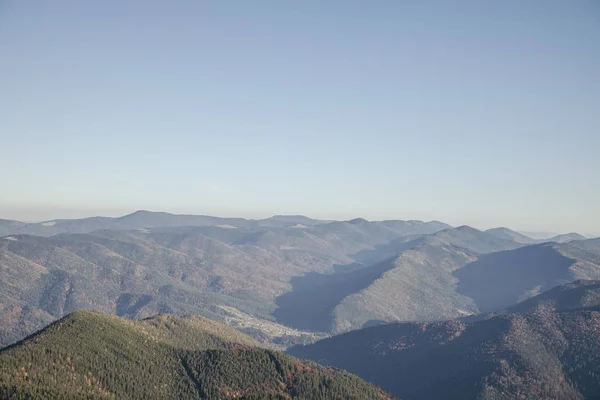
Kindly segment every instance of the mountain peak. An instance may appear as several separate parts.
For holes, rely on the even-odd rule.
[[[293,358],[289,355],[238,342],[216,341],[214,336],[190,325],[188,319],[163,314],[143,321],[130,321],[92,311],[82,311],[71,314],[25,340],[0,351],[0,398],[120,398],[144,399],[153,398],[171,398],[186,399],[209,398],[229,399],[238,398],[313,398],[316,392],[324,398],[353,398],[358,399],[391,398],[382,390],[348,373]],[[233,330],[225,325],[212,321],[223,330]],[[209,321],[201,318],[200,323]],[[320,382],[327,382],[325,388]]]
[[[356,225],[361,225],[370,222],[363,218],[356,218],[348,221],[347,221],[348,223]]]
[[[519,243],[526,244],[534,244],[539,242],[537,240],[518,232],[512,230],[506,227],[498,227],[496,228],[492,228],[485,231],[485,232],[495,236],[502,239],[511,240]]]
[[[462,225],[455,228],[454,229],[458,231],[464,232],[477,233],[481,233],[482,231],[467,225]]]

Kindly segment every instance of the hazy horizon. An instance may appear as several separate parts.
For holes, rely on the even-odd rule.
[[[47,216],[42,218],[7,218],[0,212],[0,220],[14,220],[29,223],[38,223],[64,219],[78,219],[98,217],[107,217],[116,218],[128,215],[139,211],[160,212],[174,214],[201,215],[225,218],[264,219],[275,216],[282,215],[292,216],[290,215],[302,216],[327,221],[348,221],[357,218],[362,218],[372,221],[395,220],[420,220],[426,222],[431,222],[436,221],[446,223],[454,227],[465,225],[470,226],[479,230],[485,230],[499,227],[508,228],[536,239],[545,239],[562,234],[573,233],[578,233],[590,238],[600,237],[600,235],[593,232],[577,231],[535,230],[503,225],[483,226],[478,226],[467,223],[454,223],[444,220],[394,217],[386,218],[368,218],[363,215],[350,215],[336,218],[329,216],[316,216],[303,213],[278,213],[250,216],[243,214],[234,213],[230,215],[214,214],[202,212],[184,211],[179,212],[166,210],[152,209],[112,210],[107,210],[95,212],[93,211],[74,210],[70,210],[56,211],[49,213],[44,212],[40,214],[26,212],[23,214],[20,213],[12,214],[18,217],[20,215],[29,216],[34,215]]]
[[[600,186],[598,182],[600,138],[600,3],[550,0],[487,2],[468,1],[378,2],[304,2],[296,4],[268,1],[248,3],[208,2],[78,2],[58,0],[34,4],[16,1],[0,2],[0,83],[0,169],[0,218],[34,221],[101,215],[115,216],[142,209],[181,213],[257,218],[280,214],[300,214],[323,219],[404,219],[435,220],[482,229],[499,226],[525,231],[600,233]]]

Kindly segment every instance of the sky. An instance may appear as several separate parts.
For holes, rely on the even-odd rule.
[[[600,2],[595,0],[411,1],[225,1],[66,1],[0,0],[0,172],[0,218],[32,221],[96,215],[121,215],[138,209],[255,218],[278,214],[303,214],[318,218],[423,219],[484,228],[504,225],[516,229],[600,234]]]

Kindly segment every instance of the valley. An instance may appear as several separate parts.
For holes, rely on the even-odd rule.
[[[0,313],[7,322],[0,330],[0,344],[7,345],[28,335],[52,321],[79,309],[93,309],[133,319],[146,318],[158,313],[197,314],[228,323],[277,348],[314,341],[327,335],[340,333],[379,323],[401,321],[437,321],[485,312],[497,312],[558,285],[580,279],[600,279],[600,246],[597,239],[529,244],[511,240],[507,230],[484,232],[465,226],[454,228],[439,222],[354,220],[325,222],[298,216],[281,216],[263,220],[224,219],[212,217],[182,216],[163,213],[138,212],[128,216],[109,220],[112,227],[118,226],[123,229],[102,229],[85,232],[100,226],[97,219],[58,221],[53,225],[5,223],[4,229],[14,228],[0,242]],[[26,235],[19,232],[43,227],[81,232],[41,236]]]
[[[319,221],[297,216],[256,221],[182,216],[141,212],[110,221],[110,229],[86,230],[98,227],[98,221],[58,221],[54,224],[3,224],[14,229],[0,239],[0,315],[5,322],[0,329],[1,359],[14,366],[29,356],[18,352],[25,346],[29,354],[59,326],[81,326],[84,330],[107,326],[110,337],[126,334],[127,323],[144,334],[142,342],[157,341],[156,355],[167,345],[194,351],[156,376],[159,382],[165,381],[169,369],[182,367],[183,380],[170,389],[190,398],[203,395],[233,398],[239,393],[261,393],[247,382],[233,378],[258,361],[268,369],[259,379],[272,379],[267,392],[287,396],[295,383],[276,377],[262,359],[297,365],[279,355],[250,350],[234,353],[197,353],[195,328],[216,330],[244,346],[265,348],[347,370],[402,399],[434,398],[449,394],[455,397],[492,399],[519,396],[577,399],[600,391],[581,371],[592,369],[598,315],[600,271],[600,239],[540,243],[504,228],[484,232],[464,225],[454,228],[438,222],[400,221]],[[91,382],[90,395],[133,393],[129,398],[161,396],[161,388],[136,390],[96,369],[87,377],[77,365],[71,379],[56,370],[57,381],[46,381],[45,365],[37,369],[25,371],[30,380],[20,381],[6,375],[0,379],[0,393],[44,393],[59,396]],[[336,381],[352,382],[353,399],[378,390],[347,375],[339,378],[322,369],[333,390],[343,392]],[[240,371],[216,370],[217,377],[204,375],[207,367],[221,361],[240,363]],[[42,236],[18,233],[43,228],[72,231]],[[95,363],[80,354],[81,368],[93,370]],[[302,366],[293,374],[317,368]],[[158,366],[139,374],[156,374]],[[134,357],[151,357],[143,351]],[[305,385],[300,390],[318,391]],[[236,343],[224,346],[236,350]],[[69,357],[81,350],[75,347]],[[434,378],[436,386],[426,384]]]
[[[514,399],[523,398],[550,399],[592,399],[600,396],[600,300],[597,281],[581,280],[558,287],[515,306],[507,313],[486,316],[474,322],[467,322],[458,319],[439,322],[415,322],[395,323],[361,329],[328,338],[311,345],[292,347],[289,354],[348,370],[378,385],[403,399],[448,398]]]

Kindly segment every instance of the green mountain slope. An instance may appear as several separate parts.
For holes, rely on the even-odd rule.
[[[367,328],[328,338],[311,345],[294,347],[288,351],[294,356],[311,359],[324,364],[347,369],[404,399],[433,399],[437,398],[476,399],[594,399],[600,397],[600,313],[598,309],[560,312],[547,311],[529,314],[505,314],[469,324],[458,320],[433,323],[400,323]]]
[[[166,315],[135,322],[96,312],[82,311],[73,313],[23,341],[0,352],[0,399],[46,398],[61,399],[95,398],[144,399],[198,399],[271,398],[326,399],[347,398],[364,399],[389,398],[381,390],[348,373],[297,360],[285,354],[256,347],[254,341],[230,328],[198,316],[183,318]]]

